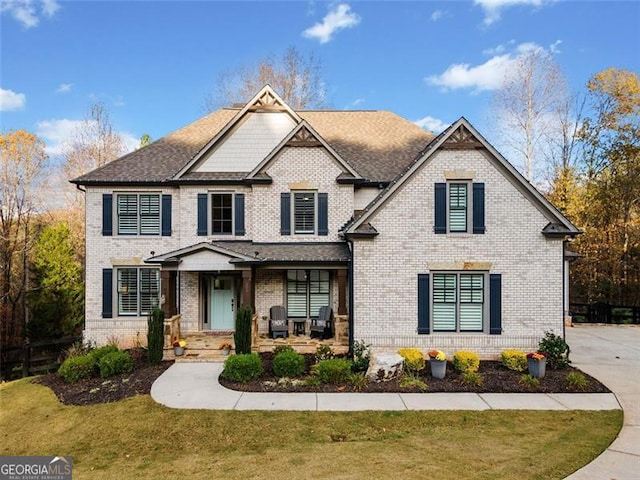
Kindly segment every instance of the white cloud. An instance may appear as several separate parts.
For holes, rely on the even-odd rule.
[[[514,46],[511,51],[503,54],[496,54],[507,51],[504,44],[482,52],[488,54],[494,54],[494,56],[482,64],[474,66],[467,63],[451,64],[441,75],[432,75],[424,79],[428,84],[441,87],[445,91],[465,88],[472,89],[474,93],[499,89],[509,73],[515,71],[512,67],[523,56],[531,52],[545,49],[533,42],[525,42]],[[557,41],[546,52],[552,53],[557,50]]]
[[[445,16],[446,15],[446,11],[440,10],[435,10],[431,15],[430,17],[431,21],[435,22],[439,20]]]
[[[67,93],[71,91],[73,84],[69,83],[63,83],[56,89],[56,93]]]
[[[13,92],[12,90],[7,90],[0,88],[0,111],[7,111],[18,110],[23,108],[26,102],[26,98],[25,94]]]
[[[54,16],[60,6],[57,0],[41,0],[37,2],[33,0],[3,0],[0,4],[0,13],[8,13],[17,21],[23,25],[27,29],[35,27],[39,24],[41,15],[50,18]],[[39,10],[36,5],[40,6]]]
[[[415,121],[413,123],[420,127],[433,133],[438,134],[445,130],[449,125],[439,119],[429,116],[423,118]]]
[[[356,107],[361,104],[365,102],[365,99],[363,98],[358,98],[350,102],[346,105],[344,109],[348,109]]]
[[[351,7],[346,2],[338,5],[325,16],[321,23],[317,23],[303,32],[303,37],[319,40],[320,44],[328,43],[336,32],[342,29],[354,27],[360,23],[360,17],[351,11]]]
[[[46,145],[45,152],[51,156],[60,156],[70,144],[77,130],[85,124],[86,120],[54,119],[36,122],[36,134],[41,138],[45,140]],[[128,132],[115,132],[121,136],[125,145],[127,152],[132,151],[139,146],[140,142],[139,138]]]
[[[501,14],[504,9],[514,6],[521,5],[529,5],[535,7],[540,7],[545,3],[549,3],[550,0],[474,0],[474,3],[482,8],[485,14],[483,21],[484,25],[488,26],[501,19]]]

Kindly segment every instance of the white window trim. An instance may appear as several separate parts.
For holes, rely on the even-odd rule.
[[[118,317],[146,317],[149,312],[143,312],[141,302],[141,279],[140,270],[153,270],[158,272],[158,305],[159,307],[162,294],[162,282],[159,268],[121,265],[123,266],[114,267],[114,289],[115,291],[113,297],[115,301],[115,309]],[[120,304],[119,271],[124,270],[131,270],[133,269],[137,271],[136,276],[137,286],[136,312],[121,312]]]
[[[302,236],[317,235],[318,233],[318,192],[315,190],[291,190],[291,216],[290,220],[291,224],[291,231],[292,235],[298,235]],[[312,194],[314,198],[314,211],[313,232],[297,232],[295,222],[296,215],[295,208],[295,195],[298,194],[308,194],[306,193]]]
[[[490,325],[490,275],[488,271],[468,270],[458,271],[460,270],[439,270],[435,271],[431,270],[429,277],[429,323],[430,331],[436,334],[441,335],[454,334],[459,335],[488,334]],[[460,284],[459,280],[461,275],[483,275],[483,287],[482,330],[475,331],[467,330],[460,331],[460,319],[459,315],[460,309]],[[440,274],[453,274],[457,275],[456,288],[456,329],[451,331],[435,330],[434,325],[434,276]]]

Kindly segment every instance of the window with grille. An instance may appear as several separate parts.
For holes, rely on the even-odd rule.
[[[211,203],[212,207],[211,211],[212,217],[211,230],[211,234],[227,234],[231,235],[233,232],[233,194],[229,193],[215,193],[211,195]]]
[[[159,306],[160,290],[160,273],[158,269],[148,268],[119,268],[117,271],[118,314],[123,316],[130,315],[142,316],[147,314],[155,307]]]
[[[314,234],[316,230],[316,196],[315,192],[294,192],[294,205],[293,212],[294,234]]]
[[[468,274],[464,273],[433,273],[433,332],[480,332],[484,330],[485,290],[485,275],[481,273]]]
[[[117,194],[117,213],[118,235],[160,235],[160,227],[161,223],[160,210],[160,194]]]
[[[317,318],[321,306],[330,306],[330,275],[329,271],[323,270],[289,270],[287,273],[287,312],[289,317],[298,318]]]

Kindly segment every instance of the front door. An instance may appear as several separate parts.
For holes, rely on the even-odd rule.
[[[211,303],[209,323],[211,330],[234,330],[234,296],[233,279],[228,277],[217,277],[211,284]]]

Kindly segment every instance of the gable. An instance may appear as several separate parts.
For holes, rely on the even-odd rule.
[[[274,149],[291,130],[295,126],[296,122],[287,112],[248,112],[244,118],[209,152],[193,168],[192,172],[250,172]]]
[[[412,178],[442,153],[449,152],[460,152],[455,163],[448,166],[448,170],[462,170],[468,167],[466,160],[470,158],[466,151],[473,152],[491,164],[501,175],[502,180],[510,183],[536,209],[546,218],[548,222],[557,225],[555,236],[560,232],[564,235],[575,235],[582,233],[549,202],[501,155],[482,137],[466,119],[461,118],[430,143],[423,153],[416,158],[413,163],[388,186],[365,210],[363,214],[346,228],[346,234],[357,234],[359,229],[367,225],[372,219],[377,211],[385,206],[391,197],[408,182],[413,182]],[[442,181],[446,180],[442,171]]]

